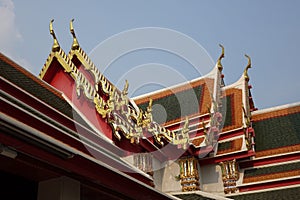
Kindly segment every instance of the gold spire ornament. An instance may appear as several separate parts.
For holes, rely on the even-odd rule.
[[[250,77],[249,79],[248,73],[248,69],[251,68],[251,59],[246,53],[245,56],[248,60],[248,62],[246,68],[244,70],[244,77],[246,81],[249,81]]]
[[[223,67],[221,63],[222,58],[226,57],[225,56],[224,50],[224,46],[220,44],[218,45],[220,46],[222,50],[221,54],[218,59],[217,62],[217,66],[220,71],[222,71]]]
[[[74,19],[73,19],[71,20],[70,21],[70,31],[73,37],[73,41],[71,49],[74,50],[78,49],[79,48],[79,44],[77,39],[75,33],[73,26],[73,23]]]
[[[59,51],[60,47],[60,46],[57,40],[55,33],[53,29],[53,24],[54,20],[53,18],[50,22],[49,27],[50,33],[52,36],[54,41],[53,42],[52,51],[54,52]]]
[[[128,93],[129,84],[128,80],[125,80],[125,84],[123,89],[122,92],[123,95],[127,95]]]

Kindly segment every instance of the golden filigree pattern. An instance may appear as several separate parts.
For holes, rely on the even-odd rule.
[[[54,42],[52,50],[42,71],[39,76],[43,78],[53,59],[55,57],[62,66],[67,74],[68,72],[75,82],[76,93],[79,98],[83,94],[88,100],[94,103],[95,109],[102,118],[106,118],[112,129],[113,133],[118,140],[122,139],[120,133],[127,139],[133,142],[139,143],[139,139],[143,136],[143,129],[153,134],[154,138],[159,144],[164,145],[163,140],[164,140],[175,145],[186,147],[189,141],[188,130],[188,121],[186,122],[184,127],[180,133],[178,134],[163,127],[153,121],[152,116],[152,100],[150,100],[146,111],[144,112],[140,109],[134,108],[129,102],[129,98],[127,97],[129,85],[128,81],[125,82],[124,89],[120,92],[104,77],[81,48],[80,48],[73,26],[73,18],[70,22],[70,31],[73,37],[73,41],[72,48],[68,57],[60,47],[55,35],[53,27],[53,21],[52,19],[49,26],[50,30],[50,34],[53,36]],[[95,79],[95,85],[92,85],[85,75],[78,70],[71,60],[73,55],[76,55],[86,69],[92,73]],[[100,95],[98,84],[101,85],[101,91],[109,98],[105,101]]]
[[[180,178],[182,189],[183,192],[188,191],[193,191],[200,190],[199,183],[199,176],[197,163],[197,159],[193,158],[195,157],[191,157],[189,158],[184,158],[179,160],[180,172],[179,178]]]
[[[238,192],[237,191],[236,182],[239,178],[238,164],[237,163],[235,159],[234,160],[228,161],[224,161],[219,163],[219,165],[221,166],[223,185],[224,183],[224,192],[225,194]]]

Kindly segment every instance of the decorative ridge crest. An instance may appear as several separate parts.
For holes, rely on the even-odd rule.
[[[73,23],[74,19],[73,19],[71,20],[70,21],[70,31],[73,37],[73,41],[71,49],[74,50],[78,49],[79,48],[79,44],[77,39],[75,33],[73,26]]]
[[[54,19],[53,18],[50,22],[49,26],[50,34],[52,35],[53,39],[52,51],[54,52],[59,51],[60,47],[60,46],[57,39],[54,31],[53,26]]]
[[[69,58],[65,53],[60,46],[58,42],[54,31],[53,26],[54,19],[53,18],[50,22],[49,27],[50,34],[52,35],[54,41],[52,46],[52,50],[47,59],[42,69],[39,74],[39,78],[43,79],[52,61],[53,57],[56,57],[57,59],[61,64],[65,70],[66,72],[70,73],[75,67],[71,60]]]
[[[224,46],[220,44],[218,45],[220,46],[222,50],[221,54],[218,59],[217,62],[217,66],[220,71],[222,71],[223,67],[221,62],[222,58],[224,58],[225,57]]]
[[[85,52],[79,45],[77,40],[75,36],[75,42],[74,39],[75,33],[73,30],[73,34],[71,31],[72,35],[73,35],[73,42],[71,50],[69,53],[69,57],[73,56],[71,55],[76,55],[83,65],[83,67],[93,75],[95,83],[95,87],[98,92],[99,90],[99,89],[98,85],[101,84],[102,91],[107,95],[111,92],[114,86],[109,82],[106,78],[98,69]],[[71,19],[70,26],[70,31],[71,29],[71,25],[72,20]],[[77,45],[78,43],[78,47]]]
[[[249,81],[250,79],[248,75],[248,69],[251,68],[251,60],[250,55],[249,57],[246,53],[245,56],[248,60],[248,62],[246,68],[244,69],[244,73],[243,74],[246,81]]]
[[[50,33],[53,37],[54,41],[51,52],[48,57],[39,76],[43,79],[50,65],[55,57],[66,73],[70,75],[75,82],[76,92],[78,97],[83,95],[94,104],[96,110],[102,118],[106,118],[107,122],[111,125],[114,135],[119,139],[121,139],[120,131],[125,137],[130,140],[132,144],[134,142],[139,143],[139,139],[143,136],[143,129],[145,128],[152,133],[155,140],[159,142],[159,144],[164,145],[162,139],[175,145],[182,146],[185,148],[189,140],[188,133],[188,129],[185,129],[178,135],[174,132],[167,129],[152,121],[152,99],[150,99],[147,111],[143,112],[139,109],[137,110],[130,105],[127,96],[129,85],[127,79],[123,91],[116,92],[116,87],[109,82],[100,72],[95,66],[84,51],[80,47],[76,38],[72,22],[73,20],[70,21],[70,30],[74,40],[73,41],[72,49],[68,56],[60,47],[53,29],[53,20],[51,20],[49,25]],[[101,88],[104,94],[109,97],[107,101],[99,95],[98,87],[94,87],[85,76],[84,74],[79,71],[71,59],[71,55],[76,55],[85,66],[87,70],[91,71],[95,77],[95,81],[96,85],[101,84]],[[136,123],[141,119],[144,123],[140,124]]]

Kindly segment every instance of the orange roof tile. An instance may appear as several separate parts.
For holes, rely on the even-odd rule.
[[[230,88],[225,90],[224,98],[228,97],[229,99],[230,97],[230,102],[227,103],[227,106],[225,105],[224,104],[222,108],[227,110],[222,111],[226,113],[226,114],[224,117],[225,122],[222,132],[228,131],[234,129],[239,128],[243,126],[242,122],[243,118],[242,103],[242,90],[240,89],[234,88]],[[230,118],[231,122],[230,124],[226,124],[226,117],[232,118],[231,119]],[[226,109],[231,109],[229,110]]]

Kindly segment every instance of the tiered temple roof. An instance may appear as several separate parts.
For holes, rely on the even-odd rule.
[[[53,37],[52,49],[38,78],[25,70],[0,53],[1,91],[1,132],[5,133],[0,139],[0,145],[4,145],[18,152],[17,162],[26,162],[27,171],[34,169],[40,172],[39,176],[29,173],[24,176],[38,181],[61,175],[70,176],[83,182],[83,188],[101,188],[112,192],[115,198],[142,198],[140,191],[151,194],[148,199],[157,199],[174,198],[163,193],[170,192],[181,199],[212,199],[216,198],[245,199],[268,197],[279,197],[283,190],[290,197],[299,196],[300,174],[300,103],[261,110],[256,110],[251,94],[251,88],[248,70],[251,66],[251,58],[246,55],[248,62],[242,75],[238,81],[226,87],[223,80],[223,67],[221,61],[224,57],[224,46],[214,68],[210,73],[197,79],[133,98],[127,96],[129,85],[126,80],[123,90],[116,88],[99,70],[80,46],[73,27],[73,20],[70,21],[70,29],[73,39],[71,49],[67,55],[60,46],[53,29],[52,20],[50,24],[50,32]],[[99,175],[98,171],[104,171],[112,177],[134,187],[134,191],[121,188],[109,177]],[[28,167],[28,160],[44,167]],[[151,165],[162,166],[156,172]],[[1,170],[9,170],[3,166]],[[85,164],[84,168],[78,165]],[[163,106],[164,110],[158,108]]]

